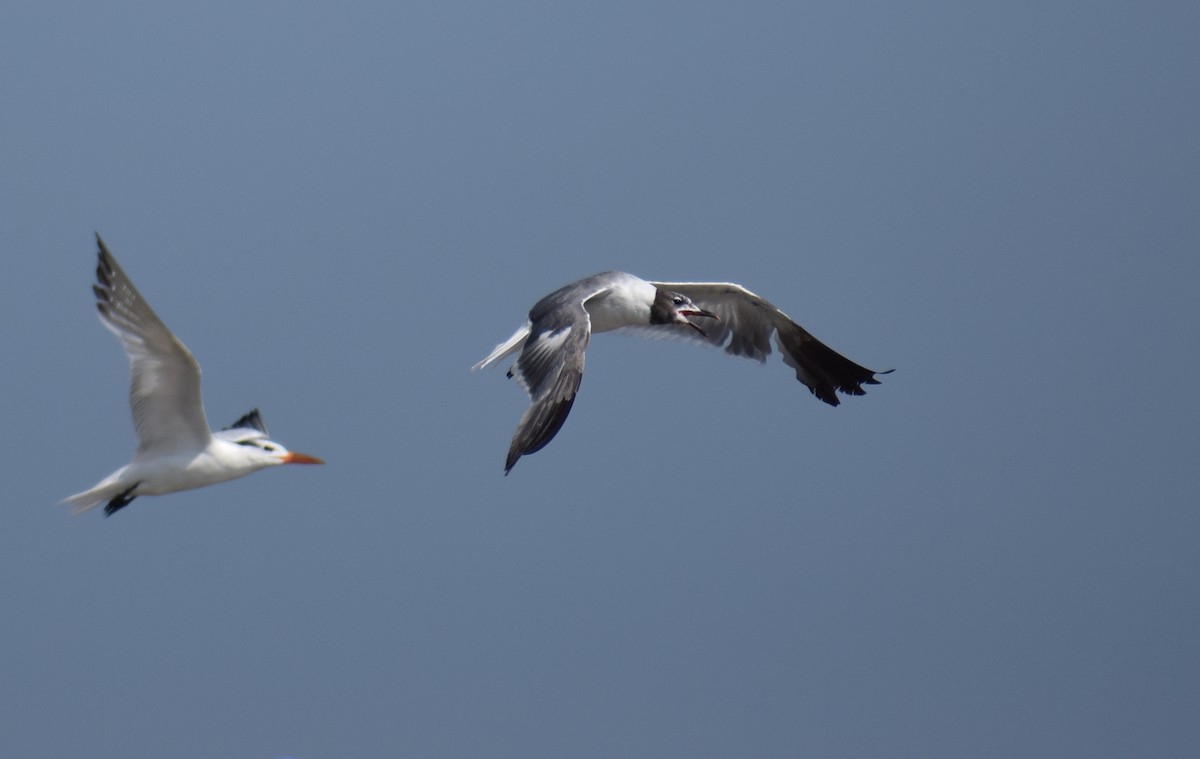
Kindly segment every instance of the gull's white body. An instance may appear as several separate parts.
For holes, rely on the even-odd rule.
[[[166,494],[235,479],[266,467],[288,463],[323,463],[318,459],[289,451],[268,439],[266,428],[255,409],[229,428],[213,433],[208,427],[200,393],[200,368],[194,357],[153,312],[98,236],[98,284],[93,286],[102,323],[119,338],[131,364],[130,403],[139,444],[132,461],[88,490],[64,499],[79,512],[107,502],[106,513],[113,513],[138,496]]]
[[[575,305],[583,308],[583,320],[571,318],[573,323],[559,326],[559,330],[586,329],[591,334],[649,325],[650,308],[657,292],[654,285],[622,272],[608,272],[570,284],[550,295],[559,297],[549,313],[553,315],[564,315]],[[492,353],[472,367],[473,371],[485,368],[523,348],[534,326],[531,317],[506,341],[496,346]]]
[[[531,405],[522,418],[511,443],[505,469],[506,474],[521,456],[539,450],[557,434],[571,408],[582,377],[585,353],[591,333],[624,330],[652,337],[680,338],[724,347],[727,353],[763,361],[771,352],[772,338],[798,379],[820,399],[833,406],[840,404],[835,391],[853,395],[864,395],[861,384],[878,384],[874,371],[861,367],[822,344],[775,306],[741,286],[733,283],[676,283],[648,282],[630,274],[615,271],[602,273],[568,284],[540,299],[531,310],[525,324],[472,369],[482,369],[519,351],[520,356],[510,372],[531,397]],[[692,318],[712,319],[701,328]]]

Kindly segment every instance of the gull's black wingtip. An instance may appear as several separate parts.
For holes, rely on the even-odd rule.
[[[872,372],[872,376],[864,380],[863,379],[863,384],[880,385],[881,381],[875,378],[878,375],[884,375],[893,373],[895,368],[886,370]]]

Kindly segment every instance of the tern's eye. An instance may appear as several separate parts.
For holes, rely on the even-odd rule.
[[[276,450],[275,446],[269,445],[262,445],[263,449],[270,452]]]

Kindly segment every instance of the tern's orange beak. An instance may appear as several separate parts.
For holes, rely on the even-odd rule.
[[[281,458],[284,464],[315,464],[319,465],[325,463],[322,459],[296,452],[289,452]]]

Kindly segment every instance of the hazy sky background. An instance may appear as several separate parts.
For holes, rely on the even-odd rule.
[[[0,755],[55,758],[582,757],[1195,757],[1200,738],[1200,473],[1196,394],[1200,269],[1200,10],[1194,2],[954,3],[346,2],[326,5],[238,1],[200,4],[9,2],[0,23],[0,233],[7,295],[0,303],[6,496],[0,550]],[[513,330],[537,298],[567,281],[613,267],[654,279],[737,281],[767,297],[848,358],[896,373],[835,410],[813,399],[774,355],[765,367],[687,345],[602,334],[591,345],[582,393],[558,439],[502,476],[505,451],[527,399],[502,371],[467,371]],[[94,316],[94,231],[99,231],[153,307],[202,362],[209,421],[221,427],[257,405],[278,441],[329,460],[325,468],[288,468],[189,493],[138,500],[111,519],[56,504],[127,462],[134,447],[123,352]]]

